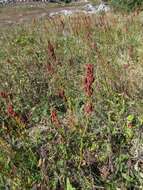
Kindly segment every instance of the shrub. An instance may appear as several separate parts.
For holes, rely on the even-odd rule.
[[[110,2],[114,7],[125,10],[130,11],[137,9],[140,9],[142,4],[143,4],[143,0],[110,0]]]

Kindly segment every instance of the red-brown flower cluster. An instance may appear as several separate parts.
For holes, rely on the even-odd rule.
[[[93,107],[92,103],[87,103],[84,108],[84,112],[86,115],[90,115],[93,111]]]
[[[95,79],[94,78],[94,68],[93,64],[87,64],[86,67],[86,75],[84,81],[84,87],[85,93],[87,97],[91,97],[93,93],[93,90],[92,85]],[[93,106],[91,102],[87,101],[87,102],[84,107],[84,112],[86,115],[90,115],[93,111]]]
[[[47,64],[47,71],[49,74],[53,74],[54,73],[54,69],[52,65],[50,64],[51,63]]]
[[[55,52],[54,47],[50,41],[48,41],[48,53],[51,59],[52,58],[55,62],[56,60],[56,56]]]
[[[62,99],[66,101],[67,99],[66,98],[65,91],[62,89],[60,89],[58,93],[58,96]]]
[[[64,98],[65,97],[65,93],[63,89],[60,89],[58,93],[58,95],[60,98]]]
[[[0,92],[0,97],[4,99],[6,103],[7,106],[6,111],[7,115],[10,117],[12,117],[16,119],[18,118],[18,114],[14,111],[14,108],[10,100],[10,98],[11,94],[9,93],[4,92]]]
[[[6,99],[8,98],[8,94],[5,92],[0,92],[0,97]]]
[[[9,116],[13,117],[17,117],[17,114],[14,110],[13,105],[9,104],[7,108],[7,112]]]
[[[51,122],[57,127],[61,126],[60,125],[60,123],[57,115],[57,111],[55,109],[51,111]]]
[[[92,97],[93,92],[92,83],[93,85],[94,80],[94,76],[93,72],[94,74],[94,69],[93,64],[87,64],[86,67],[86,76],[84,80],[84,88],[86,95],[90,97],[91,95]]]

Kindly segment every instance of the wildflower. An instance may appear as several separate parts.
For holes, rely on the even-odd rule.
[[[54,69],[50,63],[47,65],[47,70],[49,74],[53,74],[54,73]]]
[[[88,94],[86,95],[90,97],[91,95],[92,97],[93,91],[92,85],[94,81],[93,71],[94,73],[94,68],[92,64],[87,64],[86,67],[86,76],[84,80],[84,88],[86,94]]]
[[[8,98],[8,94],[4,92],[0,92],[0,97],[5,98],[3,99],[7,99]]]
[[[59,97],[64,98],[65,97],[65,93],[64,90],[60,90],[59,93]]]
[[[131,129],[133,127],[132,123],[128,123],[127,127]]]
[[[130,65],[131,64],[124,64],[123,67],[124,69],[128,69]]]
[[[93,107],[92,103],[87,103],[84,108],[84,111],[86,115],[88,115],[92,113],[93,111]]]
[[[58,128],[60,124],[57,114],[57,111],[56,110],[52,110],[51,113],[51,122],[57,126]]]
[[[7,110],[8,115],[12,117],[16,117],[17,115],[17,114],[14,110],[13,105],[9,104],[11,105],[8,105]]]
[[[102,178],[105,180],[108,176],[109,174],[109,168],[106,166],[102,166],[104,167],[100,168],[100,170],[99,170]]]
[[[91,45],[91,47],[94,51],[95,48],[96,51],[97,47],[97,45],[94,41]]]
[[[48,53],[51,58],[54,58],[52,59],[56,61],[56,57],[54,47],[51,43],[52,42],[48,41]]]
[[[63,99],[66,100],[65,91],[62,89],[60,89],[58,93],[58,96]]]

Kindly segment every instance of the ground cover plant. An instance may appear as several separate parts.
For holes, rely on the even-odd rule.
[[[0,189],[21,190],[44,190],[92,190],[96,189],[115,190],[143,189],[143,86],[143,48],[142,21],[141,17],[135,12],[129,15],[123,14],[124,15],[110,13],[92,16],[80,14],[68,17],[59,16],[45,20],[38,21],[34,20],[31,24],[26,24],[10,28],[5,28],[0,30],[0,144]]]
[[[143,4],[143,0],[109,0],[108,2],[116,8],[121,9],[125,11],[125,10],[128,11],[132,11],[136,9],[141,9]]]

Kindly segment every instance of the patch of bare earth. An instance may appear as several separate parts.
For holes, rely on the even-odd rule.
[[[85,2],[81,2],[79,3],[67,5],[47,3],[36,3],[22,4],[10,5],[6,7],[1,7],[0,10],[0,27],[6,26],[10,26],[14,24],[19,24],[25,22],[29,22],[34,19],[39,19],[44,17],[49,16],[50,13],[60,11],[65,9],[66,7],[66,10],[72,10],[85,4]]]

